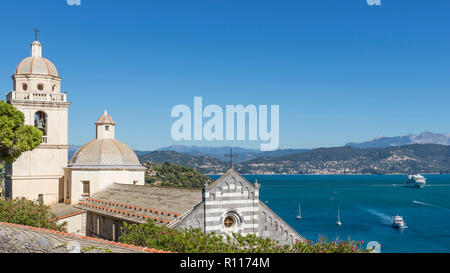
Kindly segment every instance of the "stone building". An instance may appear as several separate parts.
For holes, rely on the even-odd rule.
[[[22,154],[13,164],[6,166],[6,173],[5,184],[6,196],[11,198],[22,197],[32,200],[38,200],[46,204],[52,204],[64,201],[64,168],[67,164],[68,152],[68,110],[71,103],[67,101],[67,93],[61,93],[61,79],[55,65],[50,61],[42,57],[42,44],[36,40],[31,45],[31,56],[26,58],[19,63],[12,78],[13,82],[13,90],[6,95],[6,101],[24,113],[25,119],[25,124],[35,126],[43,132],[42,144],[33,150]]]
[[[141,165],[135,152],[127,145],[115,139],[115,123],[109,114],[105,110],[104,114],[95,122],[96,128],[96,138],[82,146],[74,155],[65,171],[65,204],[78,204],[79,201],[90,196],[114,183],[137,185],[145,185],[145,168]]]
[[[205,185],[203,190],[199,190],[141,186],[114,184],[92,196],[79,204],[87,213],[86,232],[88,236],[94,236],[111,240],[117,240],[121,233],[120,229],[122,222],[141,223],[151,220],[160,225],[166,225],[175,229],[198,228],[205,232],[213,232],[227,236],[233,233],[250,234],[277,240],[283,244],[291,244],[295,242],[304,240],[300,235],[259,199],[259,190],[260,186],[256,181],[253,185],[233,169],[231,169],[210,185]]]
[[[67,93],[61,93],[61,79],[55,65],[50,61],[42,57],[42,44],[36,40],[31,45],[31,56],[26,58],[19,63],[13,76],[13,90],[6,95],[6,101],[24,113],[25,119],[25,124],[35,126],[43,132],[42,144],[31,151],[25,152],[12,164],[6,166],[5,188],[7,197],[13,198],[24,197],[30,200],[36,200],[48,205],[53,205],[58,203],[77,204],[82,199],[101,190],[114,183],[144,185],[145,168],[140,163],[136,155],[132,149],[123,143],[115,139],[115,123],[106,111],[96,122],[96,138],[79,149],[68,165],[68,111],[71,103],[67,101]]]
[[[68,111],[71,103],[67,101],[67,93],[61,93],[61,79],[54,64],[42,57],[42,46],[36,39],[31,46],[31,57],[25,58],[17,67],[13,77],[13,90],[5,96],[8,102],[25,114],[25,124],[35,126],[43,132],[42,144],[33,150],[22,154],[13,164],[7,166],[5,183],[7,198],[23,197],[51,205],[58,203],[65,203],[69,209],[58,217],[66,219],[70,218],[74,226],[68,228],[74,232],[103,238],[116,241],[119,236],[122,222],[141,223],[151,220],[160,225],[166,225],[174,229],[198,228],[205,232],[214,232],[224,235],[231,235],[231,233],[252,234],[277,240],[284,244],[291,244],[303,238],[259,199],[260,184],[249,182],[232,168],[220,178],[210,185],[205,185],[202,190],[181,189],[144,186],[145,171],[133,150],[125,144],[115,139],[115,128],[116,124],[106,111],[96,122],[96,138],[82,146],[68,163]]]

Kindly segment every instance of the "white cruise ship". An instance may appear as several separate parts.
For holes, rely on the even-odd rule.
[[[426,184],[426,178],[419,174],[415,174],[417,175],[410,175],[409,174],[408,179],[405,184],[406,187],[421,188],[423,188]]]

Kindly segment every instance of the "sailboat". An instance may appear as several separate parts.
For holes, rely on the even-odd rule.
[[[301,212],[301,208],[299,203],[299,211],[297,216],[295,217],[298,219],[302,219]]]
[[[340,220],[340,211],[338,206],[338,210],[337,223],[336,221],[337,226],[341,226],[342,224]]]

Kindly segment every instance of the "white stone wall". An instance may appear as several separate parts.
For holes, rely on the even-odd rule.
[[[51,76],[41,75],[13,75],[13,90],[21,92],[32,92],[53,93],[61,93],[61,78]],[[38,87],[39,83],[43,86],[43,90],[39,90]],[[24,84],[26,84],[26,91],[24,88]]]
[[[115,183],[122,184],[128,184],[133,185],[135,180],[137,181],[136,185],[145,185],[145,177],[144,179],[145,170],[133,170],[119,169],[115,170],[95,169],[90,170],[88,169],[72,169],[68,168],[65,184],[66,189],[70,186],[71,193],[70,198],[67,198],[67,189],[66,194],[65,202],[69,204],[77,204],[82,196],[82,181],[90,181],[90,194],[91,196],[98,192]]]
[[[86,220],[87,222],[86,215],[88,213],[84,213],[80,214],[77,214],[77,215],[62,219],[56,223],[61,224],[65,222],[67,223],[67,232],[70,233],[81,235],[86,235]]]
[[[49,205],[58,203],[60,199],[59,190],[59,183],[61,178],[56,178],[52,179],[50,178],[36,177],[32,178],[28,177],[21,179],[22,178],[7,179],[6,183],[7,187],[7,196],[14,198],[24,197],[30,200],[38,200],[39,194],[43,194],[43,199],[44,203]]]
[[[49,102],[23,101],[12,101],[11,104],[24,113],[26,125],[34,126],[34,116],[37,111],[41,111],[47,114],[47,141],[31,151],[23,153],[8,169],[7,180],[7,186],[8,196],[13,198],[22,197],[32,200],[37,200],[39,194],[43,194],[45,204],[53,204],[57,203],[63,199],[64,169],[67,165],[68,157],[68,108],[71,103]]]
[[[25,119],[25,124],[28,125],[34,126],[34,118],[35,114],[39,111],[44,112],[47,116],[47,144],[58,145],[68,145],[68,107],[67,103],[60,103],[30,102],[12,102],[11,104],[24,113]],[[67,164],[67,157],[65,160]]]
[[[96,135],[97,139],[114,139],[115,137],[115,126],[113,125],[107,124],[105,125],[100,125],[96,127]]]

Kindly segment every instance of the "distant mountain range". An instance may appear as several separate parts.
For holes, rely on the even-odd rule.
[[[412,173],[450,173],[450,135],[425,132],[419,135],[411,135],[396,137],[380,137],[370,141],[359,143],[348,143],[345,147],[310,149],[283,149],[270,152],[262,152],[258,150],[237,147],[233,147],[233,152],[238,156],[233,159],[234,167],[243,173],[262,174],[388,174],[401,173],[405,174]],[[141,162],[148,162],[161,163],[168,162],[194,168],[204,174],[214,174],[223,173],[229,167],[228,158],[224,155],[229,153],[229,147],[208,147],[176,145],[152,151],[135,151]],[[72,145],[69,150],[69,159],[82,146]]]
[[[426,144],[414,144],[396,147],[373,148],[363,149],[350,147],[324,148],[314,149],[309,151],[274,157],[263,156],[250,160],[233,164],[235,168],[242,173],[251,174],[400,174],[423,173],[450,173],[450,146],[446,145]],[[155,151],[139,157],[142,162],[153,162],[158,163],[169,162],[194,168],[204,174],[218,174],[226,171],[228,164],[216,158],[202,155],[193,155],[183,154],[173,151]]]
[[[363,149],[368,148],[379,148],[400,146],[414,144],[431,144],[450,145],[450,134],[444,134],[425,132],[419,135],[410,134],[405,136],[387,137],[381,136],[369,141],[359,143],[353,142],[347,143],[346,146]],[[170,146],[158,149],[155,151],[174,151],[181,154],[192,155],[202,155],[218,159],[227,162],[228,158],[224,156],[229,153],[230,147],[225,146],[221,147],[191,146],[177,145]],[[298,153],[303,153],[312,149],[283,149],[267,152],[261,152],[260,150],[237,147],[233,147],[233,153],[237,156],[232,160],[237,163],[246,161],[260,157],[278,157]],[[82,145],[71,145],[69,149],[69,159],[71,159],[74,154]],[[136,154],[139,156],[147,154],[153,151],[147,151],[135,150]]]
[[[222,161],[228,162],[230,160],[225,155],[230,153],[230,147],[210,147],[194,146],[176,145],[171,146],[158,149],[157,151],[174,151],[182,154],[193,155],[204,155],[210,157],[216,158]],[[238,147],[232,147],[234,156],[235,155],[237,156],[233,158],[233,162],[241,162],[264,156],[274,157],[303,152],[308,151],[308,149],[283,149],[267,152],[263,152],[259,150],[255,149],[250,149]]]
[[[236,168],[242,173],[261,174],[402,174],[425,173],[450,173],[450,146],[446,145],[428,144],[414,144],[396,147],[372,148],[362,149],[350,147],[325,148],[315,149],[302,153],[294,154],[273,158],[267,157],[259,158],[236,164]]]
[[[378,148],[400,146],[414,144],[431,144],[450,145],[450,134],[443,134],[427,132],[422,132],[424,133],[418,135],[410,134],[405,136],[387,137],[382,136],[369,141],[358,143],[347,143],[346,146],[357,148]]]
[[[224,156],[230,152],[230,147],[211,147],[176,145],[167,147],[161,148],[155,151],[161,152],[164,151],[173,151],[182,154],[194,156],[206,156],[211,158],[215,158],[219,160],[224,162],[228,162],[229,158]],[[233,159],[234,162],[241,162],[264,156],[274,157],[303,152],[308,151],[308,149],[282,149],[274,151],[266,152],[262,152],[256,149],[250,149],[238,147],[232,147],[234,156]],[[82,147],[82,145],[71,145],[69,149],[68,154],[69,160],[71,159],[78,149]],[[138,157],[154,152],[150,151],[134,150]]]

